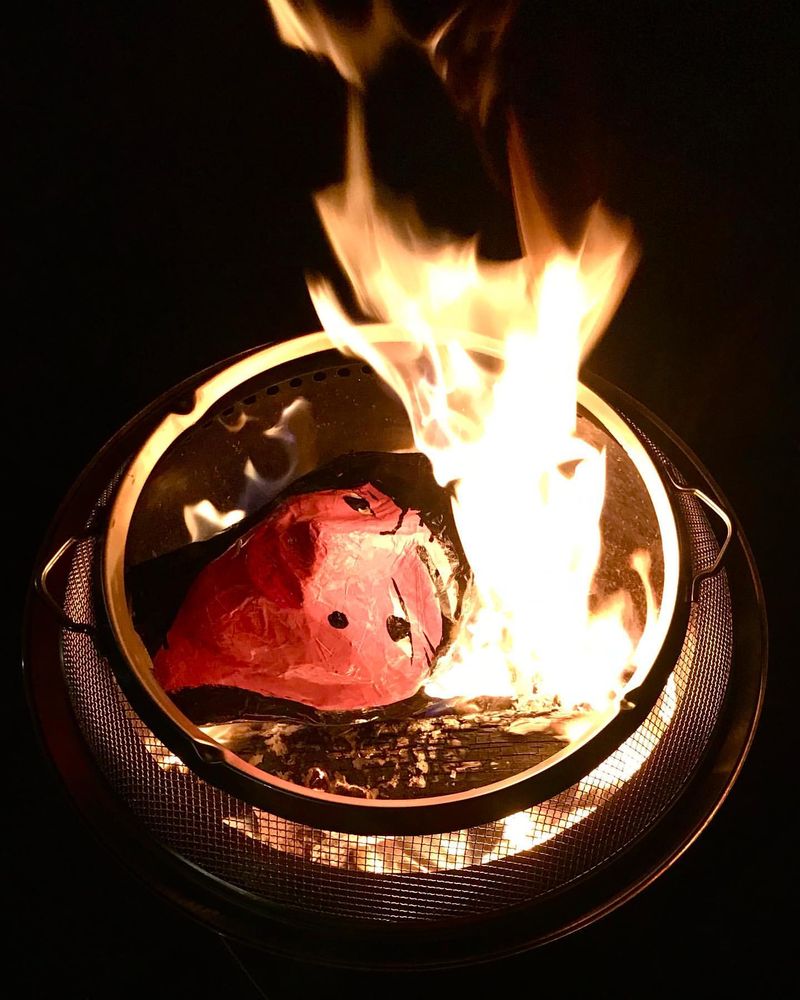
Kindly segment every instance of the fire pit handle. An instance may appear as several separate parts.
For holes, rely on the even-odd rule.
[[[720,518],[725,526],[726,535],[720,546],[717,556],[711,564],[695,573],[692,579],[690,594],[690,598],[693,603],[696,599],[698,586],[703,580],[713,576],[718,572],[734,534],[734,524],[729,514],[720,506],[718,502],[700,489],[683,484],[677,481],[667,468],[667,475],[674,489],[681,493],[692,495]]]
[[[64,556],[68,552],[79,542],[88,538],[97,537],[92,531],[74,536],[70,536],[47,561],[35,578],[34,586],[36,591],[49,606],[58,619],[63,628],[71,632],[93,636],[96,631],[94,624],[75,622],[68,615],[61,604],[51,592],[48,586],[48,580],[52,571]]]

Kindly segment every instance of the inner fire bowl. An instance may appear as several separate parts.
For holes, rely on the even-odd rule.
[[[442,712],[422,726],[409,723],[418,704],[395,706],[359,717],[298,718],[317,769],[345,768],[343,785],[321,788],[281,765],[281,717],[202,729],[157,685],[142,630],[136,583],[145,568],[168,566],[188,545],[183,508],[208,498],[218,510],[256,509],[294,480],[348,453],[401,451],[411,446],[410,428],[398,401],[366,367],[337,353],[322,333],[254,352],[196,377],[153,405],[109,442],[67,498],[46,545],[37,587],[45,600],[30,602],[27,663],[33,702],[48,747],[62,769],[88,811],[161,886],[223,930],[278,951],[305,953],[291,927],[316,928],[314,951],[320,959],[349,964],[438,964],[528,947],[583,924],[634,893],[673,861],[715,812],[744,760],[758,716],[764,677],[765,626],[759,585],[746,544],[700,464],[651,415],[611,386],[586,378],[579,393],[579,434],[607,448],[609,484],[602,522],[605,552],[599,574],[602,588],[629,587],[640,607],[644,599],[627,573],[627,555],[642,547],[651,553],[659,622],[625,689],[624,707],[600,716],[571,744],[539,732],[511,736],[489,710],[467,719]],[[416,768],[441,780],[400,781],[386,797],[354,797],[353,763],[381,753],[403,774]],[[446,961],[425,939],[433,925],[456,941]],[[493,345],[475,336],[465,346],[491,358]],[[390,328],[374,327],[373,340],[395,341],[403,335]],[[388,928],[415,942],[412,950],[392,946]],[[244,469],[249,458],[259,471],[256,495]],[[719,541],[705,511],[719,524]]]

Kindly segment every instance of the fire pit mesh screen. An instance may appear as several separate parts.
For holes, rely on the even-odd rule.
[[[390,837],[347,835],[300,825],[259,810],[197,778],[138,718],[90,636],[65,631],[62,636],[62,665],[79,725],[110,784],[157,840],[206,871],[277,906],[322,916],[375,921],[430,921],[473,916],[540,899],[595,869],[629,845],[678,799],[709,743],[727,685],[732,647],[731,601],[724,572],[703,581],[691,613],[682,652],[653,710],[630,738],[589,775],[556,797],[499,822],[439,835]],[[77,547],[69,575],[65,610],[76,621],[93,623],[93,582],[99,545],[89,538]],[[703,512],[693,496],[680,497],[695,571],[708,565],[719,548]],[[656,462],[666,460],[652,448]]]

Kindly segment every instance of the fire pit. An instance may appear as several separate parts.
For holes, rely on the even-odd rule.
[[[567,246],[549,221],[513,110],[508,114],[508,164],[522,255],[506,262],[479,260],[475,243],[428,232],[414,210],[385,194],[370,173],[362,86],[383,46],[404,37],[385,7],[373,11],[369,39],[328,31],[326,17],[272,3],[283,40],[332,59],[350,84],[344,180],[316,196],[317,212],[351,289],[349,298],[323,277],[310,277],[308,288],[325,332],[266,347],[200,375],[148,409],[112,441],[67,500],[46,550],[31,611],[28,662],[34,701],[48,745],[82,803],[129,858],[169,894],[229,935],[276,951],[350,965],[419,966],[474,960],[543,942],[580,926],[632,895],[672,862],[714,813],[739,770],[758,718],[763,682],[764,619],[757,576],[728,507],[698,462],[659,422],[617,389],[578,374],[630,278],[637,257],[631,227],[596,204],[587,212],[581,238]]]
[[[146,640],[153,567],[185,567],[186,552],[225,539],[222,514],[203,530],[223,532],[192,545],[185,515],[208,495],[208,466],[214,468],[214,510],[240,510],[256,463],[262,484],[256,510],[267,494],[336,460],[408,448],[410,431],[402,407],[367,367],[337,354],[323,334],[260,350],[197,379],[152,407],[109,444],[67,501],[48,547],[39,587],[60,616],[56,624],[41,601],[32,604],[28,671],[45,738],[83,805],[113,838],[121,823],[131,858],[191,907],[234,935],[293,953],[305,951],[289,929],[299,922],[312,930],[323,958],[353,964],[439,962],[425,937],[432,926],[454,939],[448,960],[530,946],[585,922],[635,892],[674,859],[714,812],[738,770],[758,715],[763,668],[761,599],[746,547],[700,466],[653,418],[615,388],[595,382],[581,386],[579,431],[605,442],[611,471],[603,516],[609,541],[601,577],[614,578],[632,547],[650,550],[659,629],[617,702],[604,713],[588,713],[572,739],[544,712],[511,712],[503,699],[413,699],[360,712],[332,713],[256,697],[172,698],[155,679]],[[278,442],[264,433],[282,420],[291,433]],[[392,950],[398,932],[415,943],[406,954]],[[398,336],[392,328],[376,327],[369,334],[376,342]],[[64,598],[53,596],[61,574]],[[369,939],[369,953],[352,945]]]
[[[335,357],[323,368],[325,341],[311,339],[290,348],[315,363],[314,370],[264,386],[247,377],[255,365],[281,352],[278,348],[235,365],[199,392],[210,402],[226,379],[240,379],[247,384],[232,412],[228,393],[219,403],[229,416],[207,423],[208,409],[166,422],[148,442],[120,484],[105,543],[104,584],[110,621],[129,667],[117,675],[140,715],[166,740],[191,753],[206,776],[228,774],[231,790],[293,819],[364,834],[439,833],[460,824],[503,819],[510,811],[560,792],[601,763],[646,716],[664,686],[686,632],[688,580],[680,581],[677,524],[664,483],[628,425],[587,388],[583,393],[583,435],[603,439],[610,451],[613,485],[607,496],[605,564],[600,576],[617,590],[631,552],[652,550],[653,574],[661,605],[651,643],[617,703],[588,716],[571,739],[551,730],[549,713],[535,701],[527,713],[510,709],[509,699],[408,699],[383,709],[368,703],[363,712],[296,712],[291,705],[258,698],[252,687],[245,703],[232,704],[235,688],[220,686],[180,689],[170,705],[152,665],[151,652],[141,644],[141,629],[148,626],[154,597],[159,610],[170,606],[162,580],[173,581],[186,548],[185,512],[212,478],[205,456],[213,460],[214,507],[233,507],[247,491],[246,462],[256,466],[268,493],[285,480],[287,468],[297,471],[338,463],[340,483],[350,471],[351,487],[365,476],[363,456],[407,449],[412,445],[407,419],[397,399],[386,392],[376,377]],[[267,433],[282,422],[292,426],[290,446]],[[358,570],[351,566],[336,566],[336,574],[352,584]],[[374,328],[375,342],[399,336],[392,328]],[[216,536],[216,548],[231,546],[231,529]],[[198,558],[208,561],[209,554],[190,546],[193,573]],[[382,635],[385,613],[366,626]],[[420,491],[417,464],[408,480]],[[382,580],[370,579],[369,590],[381,590]],[[302,403],[300,419],[285,418]],[[361,551],[375,543],[371,537],[360,540]],[[168,654],[176,655],[174,630]],[[642,587],[640,617],[646,614]]]

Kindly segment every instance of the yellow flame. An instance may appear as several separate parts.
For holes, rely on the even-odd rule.
[[[321,322],[337,346],[365,358],[400,397],[408,413],[417,449],[429,457],[439,484],[452,484],[454,517],[475,578],[472,608],[455,642],[427,686],[428,693],[441,697],[489,695],[549,696],[566,706],[606,706],[617,698],[636,646],[624,625],[631,601],[621,593],[590,611],[589,598],[601,548],[599,521],[605,490],[605,455],[576,436],[578,367],[628,280],[633,262],[630,231],[597,206],[590,213],[581,245],[573,251],[558,243],[551,228],[531,226],[536,187],[525,179],[519,147],[513,157],[515,183],[527,205],[526,257],[503,265],[478,261],[474,240],[460,243],[430,236],[411,207],[394,204],[377,192],[370,173],[360,100],[353,94],[349,113],[347,167],[344,182],[317,195],[318,211],[332,245],[352,285],[360,308],[369,316],[412,332],[414,344],[371,344],[344,312],[327,282],[314,278],[308,285]],[[463,333],[469,329],[493,340],[504,361],[499,370],[465,349]]]
[[[361,85],[365,77],[371,73],[380,61],[385,50],[395,42],[405,37],[405,33],[387,0],[373,0],[368,15],[361,24],[350,24],[326,14],[311,0],[266,0],[279,35],[284,43],[310,54],[330,59],[342,77],[353,85]]]
[[[576,436],[578,367],[598,338],[629,280],[636,257],[630,229],[596,204],[587,215],[583,236],[577,246],[564,246],[551,222],[527,159],[521,131],[512,114],[509,120],[508,155],[523,258],[502,264],[478,261],[475,240],[461,242],[428,233],[411,205],[394,202],[376,189],[369,162],[359,86],[389,42],[404,36],[386,1],[372,3],[369,22],[358,28],[345,27],[308,4],[269,0],[281,36],[288,44],[331,59],[351,86],[345,180],[315,197],[320,218],[364,315],[411,333],[398,344],[372,344],[346,314],[328,281],[311,279],[308,286],[320,320],[336,345],[365,359],[397,394],[407,410],[417,449],[430,459],[438,483],[451,488],[454,518],[475,579],[458,635],[427,685],[428,693],[441,697],[491,695],[549,698],[563,709],[604,710],[616,704],[637,653],[636,640],[626,626],[632,603],[627,593],[591,602],[601,545],[599,521],[605,495],[605,455]],[[497,53],[515,6],[503,3],[499,25],[492,27],[455,16],[430,38],[426,51],[447,78],[447,38],[464,33],[473,47],[483,37],[490,55]],[[503,364],[491,364],[464,347],[468,330],[490,339]]]

